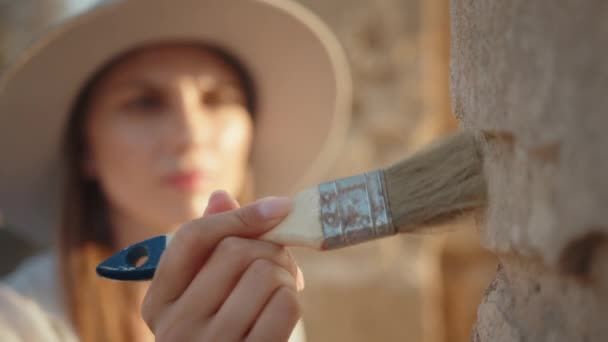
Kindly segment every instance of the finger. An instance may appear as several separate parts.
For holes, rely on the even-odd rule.
[[[300,318],[300,311],[295,291],[289,287],[283,286],[276,291],[256,321],[245,341],[250,342],[263,342],[284,341],[288,340],[295,326]]]
[[[272,297],[276,290],[282,287],[287,287],[296,292],[296,282],[294,277],[283,268],[267,260],[259,259],[252,263],[218,312],[213,318],[208,328],[211,336],[221,336],[228,340],[242,340]]]
[[[226,192],[222,190],[220,190],[212,193],[209,199],[208,204],[202,217],[206,216],[219,213],[230,210],[238,208],[239,206],[238,202],[234,199]]]
[[[288,198],[270,197],[240,208],[204,217],[190,222],[181,227],[176,234],[161,258],[154,277],[146,294],[142,308],[142,314],[153,323],[155,315],[181,295],[198,272],[219,241],[228,236],[257,237],[275,226],[289,213],[292,204]]]
[[[202,320],[206,319],[215,314],[229,296],[243,275],[251,265],[259,260],[273,264],[284,269],[292,278],[296,278],[300,275],[296,264],[294,260],[284,247],[269,242],[232,237],[228,237],[222,241],[181,297],[175,302],[175,306],[180,306],[187,316],[198,317]]]

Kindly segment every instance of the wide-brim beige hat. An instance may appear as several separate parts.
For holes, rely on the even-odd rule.
[[[336,39],[325,25],[307,9],[293,2],[284,0],[126,0],[106,3],[61,23],[30,48],[0,78],[0,208],[5,224],[32,241],[47,244],[58,219],[60,146],[70,109],[76,96],[91,75],[112,58],[136,47],[161,41],[182,40],[198,41],[224,48],[240,60],[251,75],[256,89],[257,100],[256,127],[253,155],[256,195],[286,194],[305,186],[311,185],[330,163],[344,137],[349,119],[351,92],[350,76],[345,56]]]

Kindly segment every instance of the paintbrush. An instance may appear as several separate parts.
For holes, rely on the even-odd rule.
[[[278,226],[260,238],[288,246],[301,246],[324,250],[338,248],[400,233],[422,232],[464,213],[484,205],[486,200],[486,185],[482,170],[482,155],[478,141],[471,133],[463,131],[439,141],[385,169],[324,183],[298,193],[294,199],[294,209]]]
[[[294,206],[289,215],[273,229],[260,237],[260,239],[288,246],[299,246],[322,250],[330,250],[401,233],[423,232],[433,226],[443,223],[474,209],[486,205],[486,185],[482,170],[482,155],[477,138],[467,131],[461,131],[429,146],[385,169],[331,181],[299,192],[294,198]],[[172,233],[148,240],[130,247],[112,257],[98,267],[98,273],[103,276],[125,279],[125,267],[134,266],[135,262],[128,262],[143,256],[148,257],[148,262],[127,276],[131,279],[148,279],[153,273],[160,255],[150,255],[150,248],[163,250],[171,242]],[[117,270],[116,265],[120,265],[120,273],[112,272]]]

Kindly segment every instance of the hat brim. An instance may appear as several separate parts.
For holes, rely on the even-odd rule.
[[[60,146],[69,111],[77,94],[92,74],[114,57],[139,46],[165,41],[182,40],[197,41],[218,46],[236,56],[250,73],[256,88],[258,110],[253,155],[256,191],[258,195],[290,193],[296,189],[312,184],[334,156],[345,134],[349,118],[351,98],[351,83],[346,59],[338,43],[327,27],[315,16],[303,7],[289,1],[253,0],[130,0],[105,4],[61,24],[25,52],[0,80],[0,209],[8,226],[17,228],[17,233],[39,243],[48,243],[52,226],[57,222],[59,205],[59,174]]]

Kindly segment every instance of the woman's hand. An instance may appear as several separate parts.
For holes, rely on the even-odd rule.
[[[216,192],[211,196],[205,215],[200,219],[192,221],[178,230],[168,248],[164,253],[142,305],[142,316],[159,341],[287,341],[300,316],[296,292],[303,287],[303,278],[295,262],[285,248],[268,242],[253,239],[274,227],[289,213],[291,202],[284,198],[267,198],[241,208],[225,192]]]

